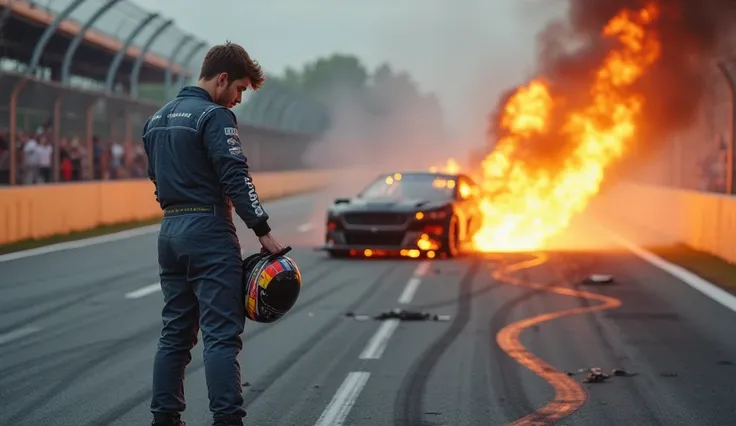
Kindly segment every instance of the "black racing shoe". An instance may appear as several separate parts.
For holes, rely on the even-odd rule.
[[[179,415],[155,415],[153,420],[150,426],[186,426],[186,423],[182,421]]]
[[[240,416],[236,415],[232,415],[228,416],[219,416],[214,419],[213,426],[244,426],[243,420]]]

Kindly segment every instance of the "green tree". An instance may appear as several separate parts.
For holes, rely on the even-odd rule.
[[[365,90],[365,86],[369,76],[365,67],[357,57],[343,54],[335,54],[329,57],[320,58],[304,65],[300,72],[292,68],[287,68],[282,76],[276,76],[276,80],[288,87],[320,100],[331,95],[336,91],[345,91],[360,92]]]
[[[409,73],[395,70],[388,64],[382,64],[371,72],[355,55],[334,54],[307,63],[301,69],[287,68],[282,74],[269,77],[273,84],[287,87],[325,106],[327,119],[335,140],[331,145],[334,150],[370,147],[370,151],[356,156],[377,156],[382,160],[389,157],[406,158],[411,154],[398,151],[428,148],[444,140],[442,110],[438,99],[433,93],[422,93],[418,86]],[[353,140],[351,147],[341,146]]]

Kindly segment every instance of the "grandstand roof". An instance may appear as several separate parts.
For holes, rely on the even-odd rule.
[[[134,37],[118,70],[116,81],[125,81],[129,78],[134,62],[150,37],[170,20],[164,16],[150,17],[151,13],[126,0],[0,0],[0,16],[5,16],[2,31],[2,56],[26,63],[30,62],[35,47],[45,29],[55,21],[56,17],[71,5],[77,3],[76,8],[61,22],[45,48],[39,65],[53,70],[60,67],[71,40],[99,9],[108,4],[112,4],[86,32],[71,62],[71,74],[103,81],[116,53],[122,49],[129,35]],[[189,64],[180,65],[195,46],[206,47],[205,43],[171,23],[160,34],[150,46],[142,64],[139,77],[140,82],[162,82],[167,68],[172,61],[172,75],[179,75],[183,68],[185,76],[191,75],[192,71],[187,69]],[[185,38],[186,42],[173,61],[169,58]],[[136,34],[133,33],[137,26],[148,17],[150,22]]]

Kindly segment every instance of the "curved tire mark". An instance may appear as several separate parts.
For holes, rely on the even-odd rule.
[[[543,407],[515,421],[511,425],[536,425],[553,423],[574,413],[584,405],[587,399],[586,391],[579,383],[533,354],[520,343],[520,335],[526,329],[548,321],[570,316],[585,314],[601,310],[616,309],[623,303],[618,299],[590,292],[562,287],[547,286],[527,280],[518,279],[509,274],[538,266],[546,262],[548,257],[544,254],[537,254],[535,258],[513,264],[494,273],[494,278],[515,285],[578,298],[601,302],[600,304],[563,310],[544,314],[518,321],[508,325],[498,332],[496,340],[504,352],[554,387],[555,397]]]

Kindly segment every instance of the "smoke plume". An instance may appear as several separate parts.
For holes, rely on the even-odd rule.
[[[694,118],[707,85],[706,74],[711,72],[712,63],[708,62],[724,43],[729,29],[736,21],[736,0],[569,0],[569,11],[567,19],[549,24],[538,36],[538,75],[548,84],[555,106],[551,130],[544,136],[525,140],[522,149],[514,154],[515,159],[532,166],[543,165],[548,171],[563,162],[573,146],[562,134],[560,127],[566,115],[589,100],[588,90],[603,59],[614,47],[615,41],[602,37],[602,30],[611,19],[624,9],[636,10],[650,3],[657,5],[661,15],[650,29],[661,44],[661,57],[635,85],[628,89],[640,95],[644,101],[635,139],[636,151],[640,155],[653,150],[671,133],[689,126]],[[490,117],[489,137],[496,138],[505,135],[498,125],[505,104],[513,90],[500,98],[496,110]]]

